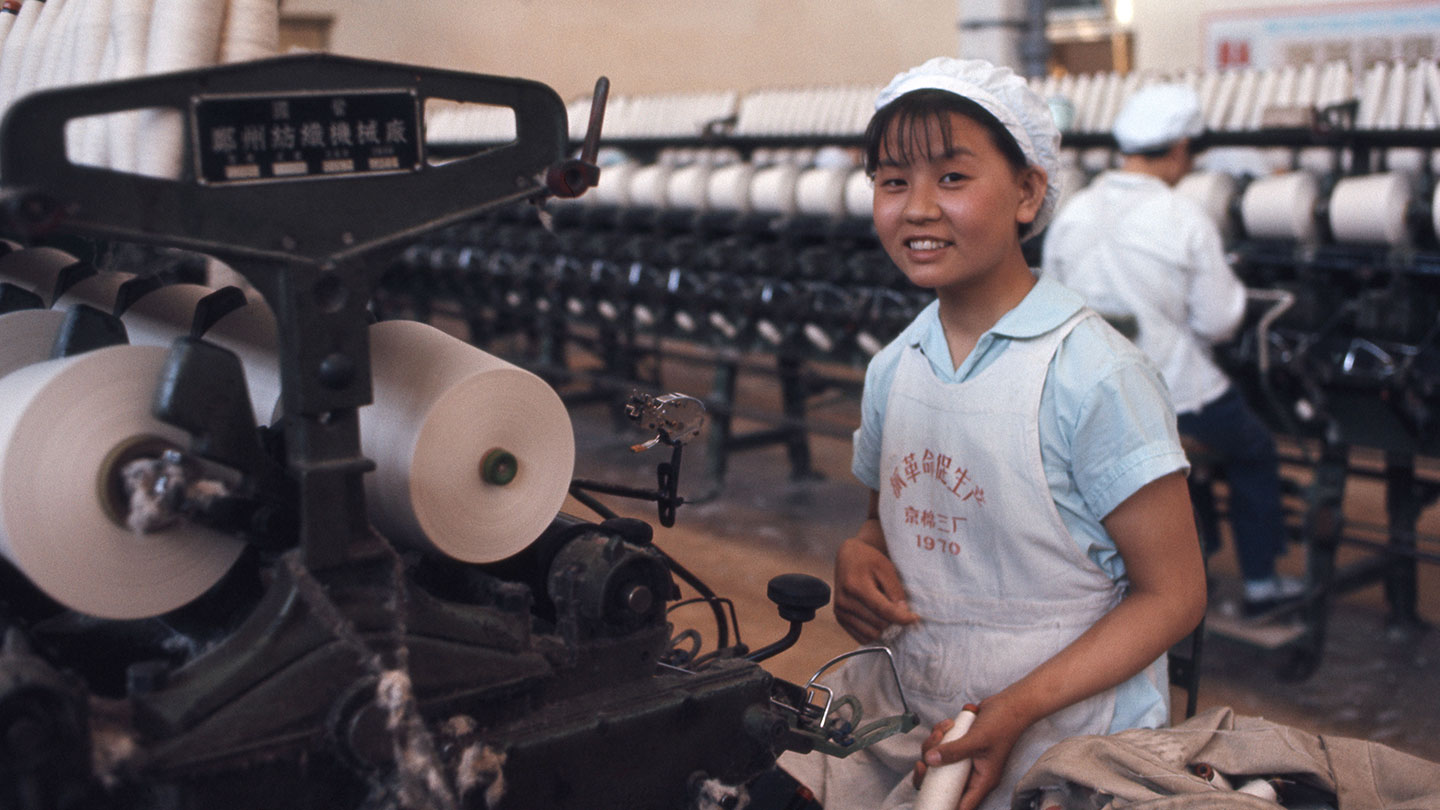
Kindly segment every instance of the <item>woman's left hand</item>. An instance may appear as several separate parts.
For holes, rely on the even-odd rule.
[[[957,810],[974,810],[1000,782],[1011,751],[1030,723],[1022,714],[1007,706],[1003,698],[997,696],[983,702],[969,731],[957,740],[941,745],[942,736],[955,724],[949,718],[935,725],[930,735],[922,744],[922,757],[914,769],[913,782],[918,789],[929,767],[957,762],[969,758],[972,762],[972,768]]]

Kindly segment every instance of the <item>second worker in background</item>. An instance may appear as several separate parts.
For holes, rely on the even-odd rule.
[[[1117,116],[1112,130],[1124,159],[1120,169],[1102,173],[1063,206],[1044,236],[1042,273],[1081,293],[1091,307],[1112,320],[1133,324],[1135,344],[1158,366],[1171,393],[1181,435],[1198,443],[1221,462],[1229,488],[1229,510],[1234,542],[1244,584],[1244,613],[1256,617],[1303,593],[1302,583],[1276,575],[1275,561],[1284,548],[1277,455],[1271,434],[1211,356],[1211,345],[1229,339],[1240,326],[1246,309],[1246,290],[1226,261],[1218,228],[1199,205],[1173,188],[1192,169],[1197,138],[1205,131],[1200,101],[1192,87],[1157,83],[1134,93]]]

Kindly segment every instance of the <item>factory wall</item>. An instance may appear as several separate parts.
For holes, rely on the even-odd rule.
[[[598,75],[610,76],[615,93],[630,94],[686,90],[749,89],[778,85],[874,83],[928,57],[955,50],[955,0],[717,0],[713,2],[656,2],[652,0],[588,0],[578,3],[540,2],[536,0],[427,0],[403,4],[370,0],[286,0],[285,14],[335,14],[331,50],[343,54],[531,78],[546,82],[568,99],[588,93]]]
[[[333,14],[332,50],[339,53],[432,66],[528,77],[548,83],[568,99],[586,94],[599,74],[609,75],[618,94],[721,89],[751,90],[759,87],[874,83],[930,56],[956,51],[958,0],[718,0],[704,3],[645,0],[588,0],[580,4],[531,0],[427,0],[410,4],[375,0],[283,0],[285,14]],[[1202,26],[1207,15],[1238,11],[1310,9],[1318,5],[1386,5],[1385,0],[1299,0],[1258,3],[1253,0],[1132,0],[1136,69],[1174,71],[1203,66]]]

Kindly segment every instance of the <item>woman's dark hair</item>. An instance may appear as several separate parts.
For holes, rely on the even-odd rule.
[[[873,177],[883,157],[893,156],[904,162],[934,155],[949,145],[951,137],[950,113],[958,113],[980,123],[988,132],[994,144],[1017,172],[1029,165],[1022,150],[1009,130],[991,113],[973,100],[939,89],[923,89],[904,94],[874,114],[864,134],[866,173]],[[943,140],[941,144],[931,144],[928,135],[930,121],[937,124]],[[892,123],[897,123],[895,143],[884,144],[885,134],[890,130]]]

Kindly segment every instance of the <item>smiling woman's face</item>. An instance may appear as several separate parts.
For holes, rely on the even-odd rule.
[[[894,121],[886,131],[874,177],[873,215],[877,233],[888,254],[914,284],[931,289],[963,288],[982,281],[1020,256],[1020,227],[1033,221],[1045,196],[1045,174],[1032,166],[1017,170],[996,145],[991,134],[982,124],[960,113],[949,112],[947,126],[932,117]],[[908,148],[896,149],[892,145],[904,142]]]

